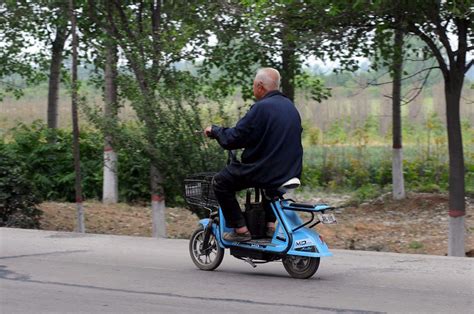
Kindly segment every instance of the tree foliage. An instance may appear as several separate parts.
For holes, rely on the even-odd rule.
[[[206,53],[201,72],[214,81],[216,87],[225,93],[234,91],[233,87],[239,86],[244,99],[252,99],[252,83],[255,71],[260,67],[272,67],[278,69],[281,74],[281,89],[289,98],[294,99],[296,88],[303,87],[311,93],[313,99],[320,101],[329,97],[330,93],[321,80],[311,78],[309,74],[304,72],[302,68],[303,60],[308,53],[308,29],[300,23],[299,16],[306,9],[307,3],[300,1],[272,1],[264,1],[220,2],[217,15],[213,25],[212,32],[217,42],[211,42],[206,48]]]
[[[0,3],[0,83],[3,87],[0,91],[0,98],[9,92],[17,97],[21,97],[23,88],[28,85],[34,85],[47,79],[47,74],[51,59],[51,50],[55,44],[59,44],[58,39],[64,43],[68,35],[67,1],[57,0],[52,1],[46,0],[23,0],[17,1],[7,0]]]
[[[201,125],[197,124],[196,111],[192,104],[192,100],[186,104],[190,106],[191,110],[186,110],[181,98],[178,106],[171,108],[175,103],[170,104],[163,91],[171,91],[173,95],[185,95],[181,90],[188,87],[179,86],[179,91],[175,80],[180,79],[177,72],[174,68],[174,64],[180,61],[194,59],[199,55],[199,48],[202,43],[207,40],[206,26],[208,21],[212,18],[212,11],[202,9],[206,1],[197,1],[187,4],[187,10],[180,10],[180,2],[134,1],[125,2],[119,1],[110,2],[89,0],[87,14],[94,22],[96,27],[107,31],[108,35],[120,49],[127,62],[126,67],[127,71],[119,81],[119,86],[130,101],[139,119],[143,124],[145,131],[144,135],[147,143],[145,152],[151,160],[151,167],[158,170],[156,178],[152,178],[152,186],[157,188],[152,194],[163,195],[164,171],[163,160],[159,159],[163,147],[167,146],[166,137],[157,137],[158,132],[167,132],[166,128],[174,129],[179,126],[167,124],[169,113],[178,111],[184,120],[191,123],[188,129],[201,129]],[[127,73],[133,73],[133,78]],[[166,85],[166,89],[159,89]]]

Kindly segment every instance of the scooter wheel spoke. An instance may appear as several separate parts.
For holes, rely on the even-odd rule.
[[[192,259],[198,268],[205,270],[213,270],[219,266],[224,256],[224,250],[218,246],[217,240],[213,234],[210,235],[208,246],[207,250],[203,250],[204,238],[205,229],[197,229],[194,233],[191,239],[189,247]]]

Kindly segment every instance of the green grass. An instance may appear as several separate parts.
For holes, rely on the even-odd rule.
[[[412,249],[416,250],[419,249],[423,248],[424,246],[423,244],[417,241],[413,241],[409,244],[409,248]]]

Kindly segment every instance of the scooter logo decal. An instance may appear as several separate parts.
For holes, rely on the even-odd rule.
[[[296,241],[296,246],[301,246],[305,245],[307,241],[305,240],[299,240],[301,241]]]
[[[296,240],[295,243],[295,248],[311,245],[314,243],[310,240],[312,239],[306,238],[308,239]]]

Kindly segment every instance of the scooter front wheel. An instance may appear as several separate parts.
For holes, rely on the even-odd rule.
[[[288,255],[282,259],[283,264],[285,269],[291,277],[299,279],[307,279],[315,274],[319,267],[320,261],[320,257],[308,257]]]
[[[199,269],[204,270],[210,271],[216,269],[221,263],[223,259],[224,255],[224,249],[219,246],[216,239],[214,234],[211,233],[209,239],[209,245],[207,249],[203,251],[203,245],[205,234],[205,229],[202,227],[194,231],[190,239],[189,248],[190,255],[193,262]]]

